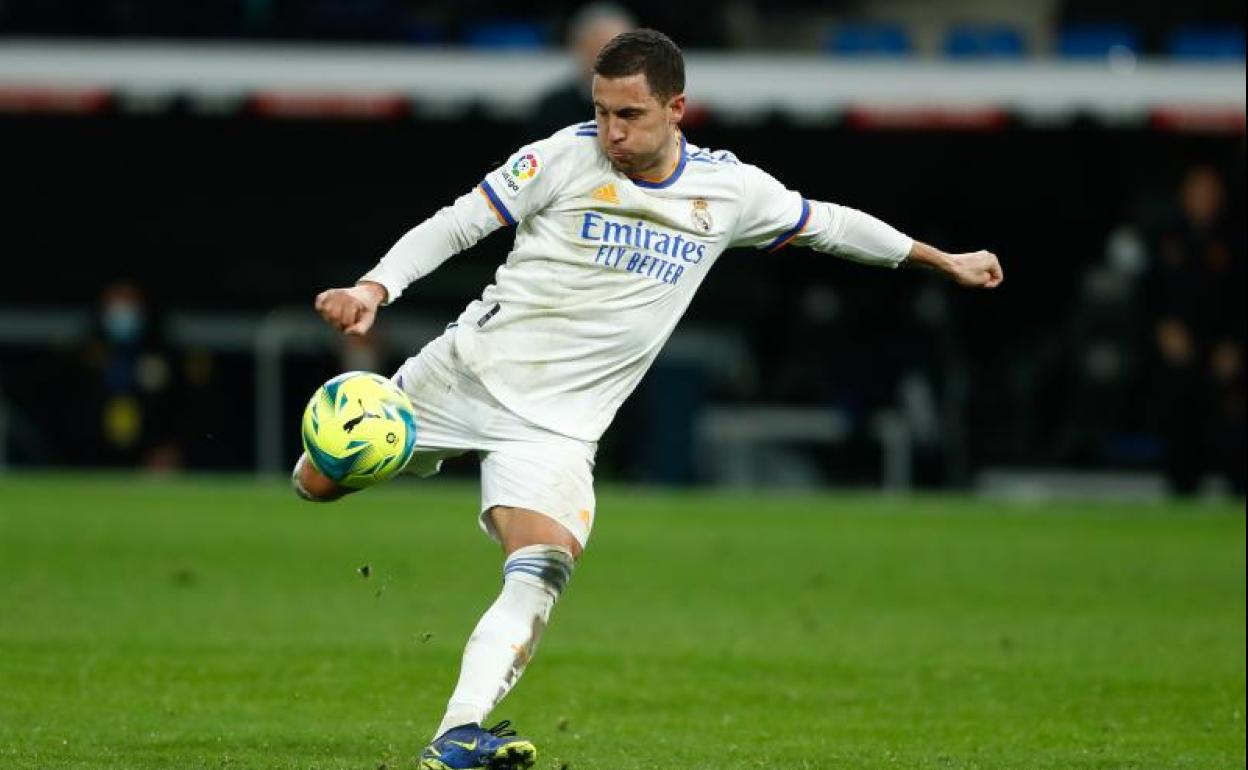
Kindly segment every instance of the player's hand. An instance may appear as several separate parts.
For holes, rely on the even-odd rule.
[[[1002,269],[996,254],[985,250],[973,252],[947,255],[947,261],[944,267],[947,275],[961,285],[976,288],[994,288],[1002,283],[1004,277]]]
[[[315,308],[324,319],[338,330],[351,335],[362,335],[368,332],[375,320],[378,307],[385,298],[387,292],[380,284],[364,282],[352,287],[330,289],[320,293],[315,299]]]

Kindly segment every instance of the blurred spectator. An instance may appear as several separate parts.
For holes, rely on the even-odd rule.
[[[66,402],[79,404],[81,413],[72,416],[75,423],[65,435],[75,436],[73,459],[94,465],[127,466],[140,465],[153,470],[171,470],[182,466],[174,366],[162,343],[152,313],[139,287],[124,281],[109,285],[100,296],[97,328],[77,361],[79,376],[69,380],[70,387],[77,388],[82,397]]]
[[[601,48],[614,37],[635,27],[637,23],[628,11],[614,3],[600,2],[584,6],[571,17],[568,24],[567,43],[568,51],[575,61],[577,70],[573,78],[563,85],[543,96],[525,127],[522,141],[527,143],[545,137],[566,126],[595,118],[591,90],[593,64]]]
[[[1164,444],[1164,468],[1174,491],[1184,494],[1195,492],[1204,474],[1223,473],[1240,492],[1244,483],[1244,378],[1243,233],[1233,228],[1227,206],[1225,183],[1217,170],[1204,164],[1188,168],[1178,189],[1176,219],[1158,238],[1149,293],[1151,326],[1157,370],[1153,382],[1156,423]]]
[[[1108,238],[1103,261],[1087,266],[1066,325],[1046,345],[1036,367],[1054,387],[1052,392],[1065,392],[1060,404],[1066,418],[1055,423],[1055,456],[1059,462],[1080,466],[1109,464],[1113,466],[1157,465],[1160,450],[1155,438],[1148,434],[1141,418],[1146,397],[1141,375],[1140,327],[1145,324],[1141,283],[1147,266],[1144,243],[1132,226],[1120,226]]]

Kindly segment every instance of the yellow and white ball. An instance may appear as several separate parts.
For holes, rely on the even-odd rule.
[[[401,472],[410,460],[414,451],[417,433],[416,416],[409,399],[392,381],[376,374],[365,372],[348,372],[330,379],[313,394],[305,409],[302,421],[302,442],[308,458],[320,472],[342,486],[359,489],[382,482]]]

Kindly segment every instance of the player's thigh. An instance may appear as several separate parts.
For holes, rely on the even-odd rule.
[[[577,555],[587,544],[593,526],[596,504],[593,486],[593,444],[568,439],[545,442],[512,442],[483,454],[481,465],[481,522],[484,529],[508,550],[533,544],[576,545],[572,550]]]
[[[416,355],[406,360],[391,379],[408,396],[417,417],[417,447],[473,449],[481,447],[480,425],[491,415],[492,399],[459,363],[455,352],[452,333],[448,332],[430,342]]]

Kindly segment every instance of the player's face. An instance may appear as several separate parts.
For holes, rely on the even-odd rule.
[[[623,173],[635,176],[659,175],[665,172],[675,141],[675,129],[684,113],[685,97],[681,94],[661,103],[650,89],[643,73],[625,77],[607,78],[595,75],[592,83],[599,142],[614,167]]]

